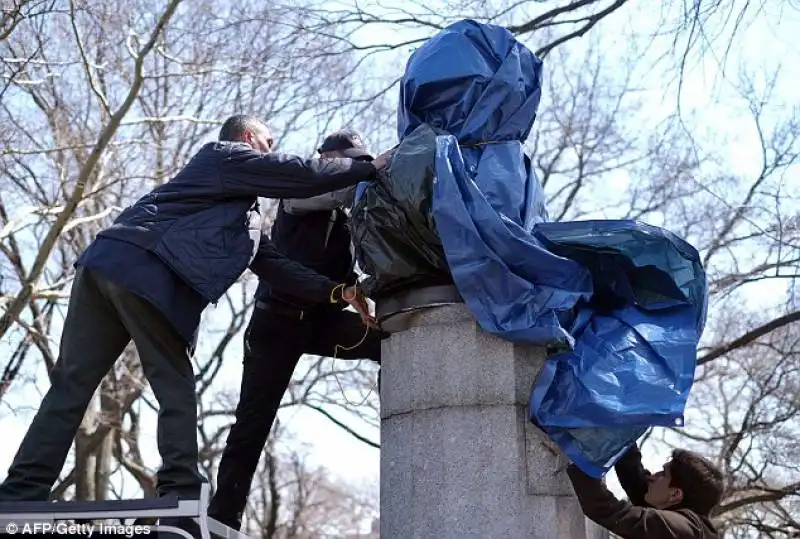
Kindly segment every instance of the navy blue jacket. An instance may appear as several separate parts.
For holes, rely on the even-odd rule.
[[[278,198],[290,197],[307,198],[356,184],[374,177],[375,168],[372,164],[348,159],[306,159],[284,154],[262,154],[246,144],[237,142],[216,142],[206,144],[174,178],[150,192],[120,214],[111,226],[97,236],[125,241],[145,249],[154,254],[206,300],[215,303],[247,268],[258,250],[261,233],[261,221],[257,197]]]
[[[308,266],[291,259],[277,249],[274,243],[270,238],[262,236],[257,255],[248,267],[259,279],[259,284],[255,296],[256,301],[269,299],[269,289],[280,290],[285,292],[287,296],[293,299],[292,303],[299,299],[303,300],[312,306],[322,304],[330,306],[333,289],[342,284],[344,280],[336,281],[327,276],[316,271]],[[346,307],[348,303],[341,301],[341,294],[335,294],[335,306]]]
[[[318,277],[314,279],[308,279],[303,286],[296,285],[288,286],[288,270],[279,278],[261,279],[256,294],[256,299],[275,301],[300,309],[310,309],[320,306],[320,302],[329,304],[330,288],[324,296],[321,291],[332,284],[344,283],[355,284],[357,277],[353,270],[353,262],[350,246],[351,239],[348,227],[348,217],[341,208],[312,211],[290,212],[286,211],[286,200],[282,200],[271,230],[271,237],[275,249],[278,253],[316,273]],[[320,290],[316,297],[311,292],[316,289]]]

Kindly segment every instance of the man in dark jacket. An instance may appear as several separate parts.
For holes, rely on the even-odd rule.
[[[266,125],[251,116],[233,116],[221,128],[219,141],[206,144],[174,178],[150,192],[124,211],[108,229],[102,231],[79,259],[57,362],[50,376],[51,384],[0,489],[0,501],[46,500],[67,456],[72,440],[97,386],[132,338],[138,350],[144,372],[160,405],[157,442],[162,461],[157,486],[160,496],[168,493],[195,500],[204,481],[198,470],[195,381],[191,361],[202,311],[210,302],[215,303],[253,261],[263,269],[271,246],[260,243],[261,232],[257,197],[311,197],[366,181],[375,175],[376,166],[349,159],[307,159],[271,152],[274,142]]]
[[[621,485],[629,497],[629,501],[620,501],[607,489],[601,480],[588,476],[573,464],[566,469],[585,515],[596,523],[624,539],[718,539],[718,534],[709,517],[711,511],[720,501],[723,491],[723,478],[721,473],[710,461],[695,453],[683,450],[675,450],[670,461],[664,465],[663,470],[651,475],[642,465],[640,452],[635,444],[616,465],[615,470]]]
[[[379,363],[383,333],[375,327],[365,327],[358,315],[344,310],[342,301],[333,301],[325,291],[335,283],[356,284],[346,208],[352,204],[354,188],[346,189],[302,200],[281,199],[272,231],[272,239],[280,253],[321,275],[304,287],[290,286],[275,279],[260,282],[256,294],[256,304],[245,335],[245,349],[240,397],[235,421],[230,430],[217,475],[217,489],[209,507],[209,515],[235,529],[239,529],[255,470],[294,370],[301,356],[307,354],[346,359],[370,359]],[[354,132],[338,132],[327,137],[319,151],[324,157],[337,158],[345,157],[368,161],[373,159]],[[314,294],[315,281],[319,291]]]

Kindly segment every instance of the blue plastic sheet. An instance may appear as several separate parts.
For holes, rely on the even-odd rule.
[[[650,426],[682,425],[684,409],[692,386],[696,361],[696,347],[704,328],[707,308],[707,284],[697,250],[666,230],[631,221],[588,221],[569,223],[544,223],[536,226],[534,234],[549,249],[582,262],[593,274],[594,292],[590,301],[577,304],[568,332],[576,339],[574,347],[548,359],[534,386],[530,401],[530,416],[565,452],[579,467],[592,476],[601,477]]]
[[[556,350],[535,382],[530,399],[530,419],[546,432],[578,466],[593,476],[602,476],[635,440],[651,426],[680,424],[694,373],[697,346],[705,324],[707,287],[697,250],[666,230],[633,221],[548,222],[544,194],[522,145],[533,126],[541,94],[542,62],[502,27],[463,20],[449,26],[421,46],[410,58],[401,85],[397,132],[400,139],[419,137],[421,127],[429,126],[436,135],[430,213],[452,278],[482,329],[507,340],[543,345]],[[406,221],[428,222],[408,215],[425,205],[405,206],[400,202],[403,216],[381,221],[385,231]],[[389,201],[400,189],[390,181],[378,186],[361,188],[358,195],[380,199],[379,190],[396,191],[384,196]],[[362,210],[358,227],[364,230],[367,213]],[[424,186],[415,188],[414,194],[425,193]],[[409,253],[413,246],[406,244],[402,252]]]

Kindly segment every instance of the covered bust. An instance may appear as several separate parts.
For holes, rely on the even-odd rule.
[[[697,345],[706,323],[707,279],[696,249],[666,230],[630,220],[549,222],[543,191],[522,145],[533,126],[541,94],[542,61],[504,28],[465,19],[444,28],[411,55],[401,83],[397,129],[399,141],[392,159],[377,181],[360,186],[352,216],[352,230],[357,258],[368,277],[364,287],[377,304],[416,289],[452,284],[483,330],[509,341],[545,346],[550,352],[545,368],[533,383],[529,418],[541,428],[589,475],[602,476],[649,426],[680,424],[693,379]]]

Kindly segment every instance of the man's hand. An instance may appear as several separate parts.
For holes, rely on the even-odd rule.
[[[371,328],[378,329],[377,321],[370,315],[368,305],[361,289],[356,285],[346,287],[342,291],[342,299],[346,302],[354,307],[360,316],[364,324]]]
[[[372,163],[379,171],[387,166],[389,160],[391,156],[394,152],[396,148],[391,149],[386,151],[373,160]]]

